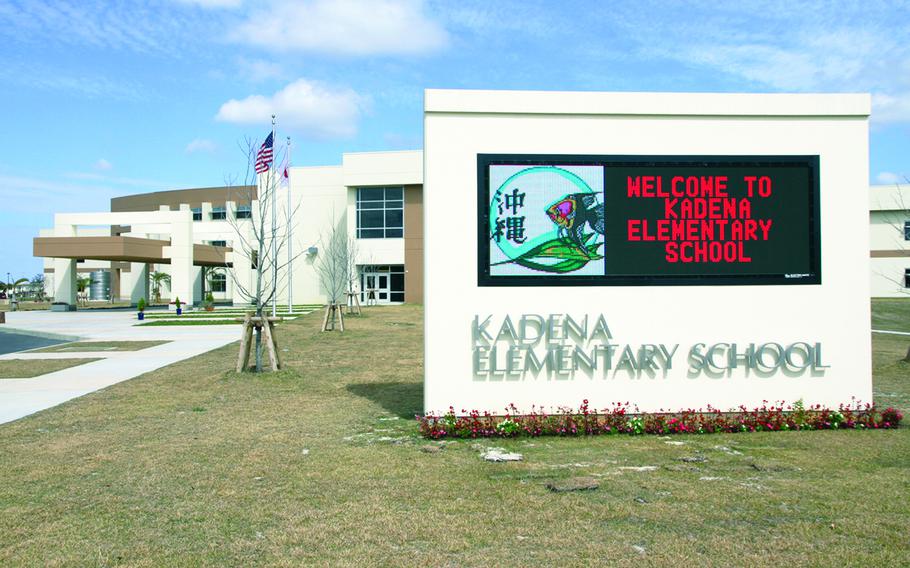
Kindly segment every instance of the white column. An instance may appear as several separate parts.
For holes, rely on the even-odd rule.
[[[77,284],[76,279],[77,275],[76,260],[65,258],[53,258],[54,274],[54,281],[55,285],[54,298],[54,302],[63,302],[75,306],[77,302]],[[69,224],[59,224],[55,225],[54,236],[59,237],[72,237],[76,236],[76,226]]]
[[[194,301],[193,238],[192,213],[188,210],[182,210],[182,220],[171,222],[171,243],[170,247],[171,269],[171,295],[172,301],[178,297],[184,305],[191,306]]]
[[[75,306],[77,294],[76,269],[76,260],[63,258],[54,258],[54,265],[55,275],[54,279],[55,285],[54,302],[63,302]]]
[[[149,271],[149,265],[145,263],[131,263],[129,286],[130,302],[136,305],[140,298],[145,298],[147,304],[150,300],[148,293]],[[125,280],[121,272],[121,295],[123,295]]]

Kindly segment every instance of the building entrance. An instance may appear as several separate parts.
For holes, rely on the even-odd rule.
[[[404,267],[400,265],[384,266],[366,266],[361,268],[360,289],[362,305],[381,304],[404,301]]]

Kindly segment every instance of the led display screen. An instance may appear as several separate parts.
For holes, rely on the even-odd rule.
[[[478,282],[480,286],[551,285],[820,284],[821,278],[817,156],[582,156],[482,154],[478,156]]]

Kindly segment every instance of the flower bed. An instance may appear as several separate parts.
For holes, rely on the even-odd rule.
[[[750,410],[743,406],[734,411],[722,411],[709,406],[705,409],[690,409],[673,412],[642,413],[628,403],[615,403],[612,407],[598,411],[589,407],[586,399],[579,409],[563,408],[553,414],[534,408],[527,414],[522,414],[511,404],[503,415],[474,411],[457,414],[452,406],[445,415],[428,415],[416,417],[421,435],[431,439],[452,438],[476,438],[534,436],[569,436],[627,434],[631,435],[648,434],[666,435],[680,434],[736,433],[741,432],[839,429],[880,429],[897,428],[903,417],[900,411],[890,407],[880,411],[874,404],[854,402],[840,405],[837,409],[825,408],[820,405],[805,407],[801,401],[786,406],[782,403],[768,404]]]

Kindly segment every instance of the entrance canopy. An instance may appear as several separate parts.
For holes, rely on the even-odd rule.
[[[87,237],[75,236],[71,237],[35,237],[33,244],[34,257],[42,257],[136,262],[160,264],[171,264],[171,256],[165,254],[165,247],[171,247],[171,241],[165,240],[121,236],[99,237],[95,236]],[[229,247],[222,247],[200,244],[193,244],[193,266],[232,266],[227,261],[227,253],[233,250]]]

